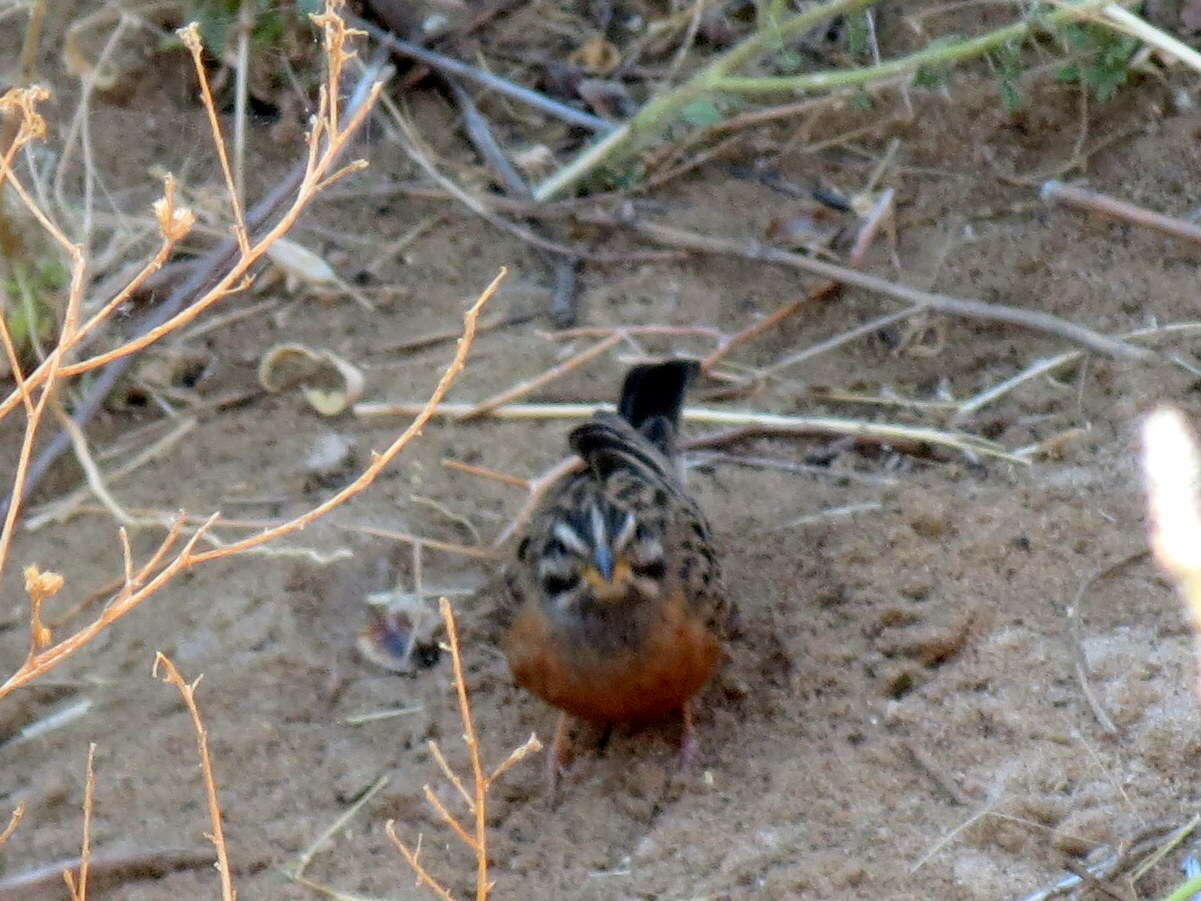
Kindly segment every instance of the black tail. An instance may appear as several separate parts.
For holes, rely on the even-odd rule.
[[[633,367],[626,376],[618,406],[619,414],[661,450],[669,454],[672,439],[677,429],[687,387],[699,371],[699,364],[693,360],[673,360],[667,362]]]

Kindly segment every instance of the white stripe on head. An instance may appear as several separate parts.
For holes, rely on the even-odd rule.
[[[635,534],[636,526],[636,519],[633,512],[627,512],[626,517],[619,532],[613,541],[613,548],[616,553],[623,550]]]
[[[552,535],[574,552],[584,557],[588,557],[590,553],[587,544],[577,532],[565,521],[557,521],[552,528]]]

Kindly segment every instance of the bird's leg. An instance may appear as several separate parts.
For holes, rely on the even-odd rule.
[[[569,716],[565,713],[560,712],[547,758],[547,775],[549,787],[552,793],[557,789],[560,776],[565,770],[571,759],[571,751],[569,737]]]
[[[696,734],[693,718],[693,700],[689,699],[682,707],[682,732],[679,753],[679,763],[682,768],[691,768],[700,761],[700,744]]]

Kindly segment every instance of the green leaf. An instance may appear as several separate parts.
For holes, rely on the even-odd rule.
[[[792,74],[798,72],[804,64],[804,61],[800,54],[791,49],[784,49],[775,54],[772,60],[773,68],[780,74]]]
[[[705,99],[698,99],[687,104],[680,110],[681,117],[690,124],[697,127],[709,127],[721,121],[722,115],[713,101]]]
[[[847,21],[847,44],[849,53],[859,59],[868,59],[871,53],[870,40],[870,30],[866,11],[849,17]]]

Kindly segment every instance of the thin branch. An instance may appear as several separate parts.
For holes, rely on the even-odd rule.
[[[238,187],[233,174],[222,134],[221,126],[209,85],[206,71],[202,57],[203,48],[197,23],[193,22],[184,28],[178,29],[176,33],[191,54],[200,87],[204,107],[209,119],[210,132],[213,136],[222,172],[225,179],[227,194],[231,204],[234,218],[234,234],[243,257],[249,257],[250,245]]]
[[[212,867],[212,848],[200,850],[179,848],[142,848],[126,851],[97,853],[92,856],[89,870],[92,878],[115,879],[124,875],[130,875],[140,878],[149,875],[164,875],[179,870]],[[78,868],[82,860],[77,856],[37,866],[31,869],[0,877],[0,901],[27,901],[32,897],[44,897],[46,893],[62,887],[64,871]]]
[[[1027,381],[1082,359],[1085,354],[1081,351],[1071,351],[1037,361],[1024,370],[1005,380],[982,391],[961,403],[952,422],[956,423],[962,421],[975,412]],[[1201,330],[1201,322],[1190,321],[1173,323],[1134,330],[1121,336],[1123,340],[1136,340],[1146,337],[1175,332],[1189,332]]]
[[[1041,186],[1040,195],[1044,201],[1055,201],[1064,205],[1087,210],[1136,225],[1149,228],[1194,243],[1201,243],[1201,226],[1178,218],[1162,214],[1104,194],[1074,185],[1070,185],[1052,179]]]
[[[523,489],[528,489],[530,480],[478,466],[451,459],[444,458],[441,462],[443,467],[462,473],[496,481]]]
[[[725,341],[701,363],[703,371],[708,372],[733,349],[758,337],[813,303],[827,298],[838,289],[839,283],[834,281],[825,281],[811,288],[804,298],[785,305],[766,317],[748,326]],[[862,264],[882,222],[891,214],[895,192],[891,189],[886,189],[863,221],[858,233],[850,258],[851,267],[858,269]]]
[[[26,801],[20,801],[11,815],[9,822],[3,831],[0,831],[0,849],[4,846],[18,827],[24,815],[26,808]]]
[[[419,860],[420,850],[420,836],[417,848],[410,850],[397,835],[395,829],[395,820],[388,820],[384,827],[388,836],[404,857],[406,861],[417,877],[418,885],[424,884],[439,898],[443,901],[456,901],[450,892],[428,873]]]
[[[91,860],[91,832],[95,783],[94,762],[96,743],[90,741],[86,766],[83,808],[83,835],[77,882],[72,878],[70,870],[65,870],[62,874],[74,901],[86,901],[89,871]]]
[[[152,674],[157,678],[160,664],[165,671],[163,681],[174,685],[179,691],[191,717],[198,744],[202,772],[208,805],[212,833],[210,837],[217,853],[217,867],[220,874],[223,901],[236,901],[236,893],[233,887],[222,822],[222,815],[208,747],[207,732],[194,698],[195,689],[202,677],[189,684],[184,681],[174,664],[161,652],[157,652]]]
[[[359,477],[328,500],[298,517],[240,541],[201,553],[194,553],[193,548],[219,518],[215,513],[191,537],[181,552],[145,585],[138,585],[154,568],[149,564],[140,571],[133,585],[126,587],[95,621],[55,646],[30,657],[0,688],[0,698],[39,677],[85,646],[108,626],[131,611],[146,598],[159,590],[181,572],[197,564],[246,552],[282,536],[298,531],[367,488],[396,455],[414,439],[433,416],[439,404],[464,366],[474,341],[476,321],[485,304],[492,297],[506,273],[503,269],[464,315],[464,332],[454,356],[431,395],[428,405],[384,452],[378,455]],[[183,522],[178,520],[152,559],[157,566],[181,532]]]
[[[772,263],[813,273],[837,282],[905,301],[935,312],[966,318],[1001,322],[1061,337],[1100,353],[1119,358],[1143,360],[1153,359],[1157,356],[1151,352],[1044,312],[927,292],[816,258],[769,247],[756,242],[711,237],[665,225],[640,220],[624,221],[612,215],[589,213],[580,218],[608,225],[625,225],[663,245]]]
[[[548,97],[434,51],[401,39],[389,32],[363,19],[351,15],[346,17],[354,26],[370,34],[379,42],[395,52],[419,61],[443,72],[467,79],[504,95],[510,97],[565,121],[597,133],[610,133],[615,127],[612,123],[593,115],[557,102]]]
[[[477,868],[476,889],[476,901],[486,901],[491,887],[488,877],[486,802],[489,785],[484,771],[473,717],[468,698],[460,651],[458,631],[452,607],[446,596],[439,599],[439,607],[447,630],[460,715],[464,728],[464,738],[471,764],[474,786],[474,809]]]
[[[314,840],[298,858],[295,866],[288,874],[295,880],[302,877],[309,864],[322,845],[331,838],[339,831],[381,790],[388,784],[389,778],[385,775],[378,778],[359,799],[340,815],[324,830]]]
[[[474,837],[469,833],[445,807],[427,783],[422,789],[427,801],[454,833],[474,854],[478,855],[481,851]]]
[[[437,742],[431,740],[428,745],[432,755],[445,776],[463,799],[469,810],[474,811],[475,801],[458,776],[449,765]]]
[[[468,420],[481,416],[501,406],[526,395],[560,378],[568,373],[602,355],[625,338],[623,332],[615,332],[562,362],[523,382],[504,390],[473,406],[461,415],[459,419]]]

